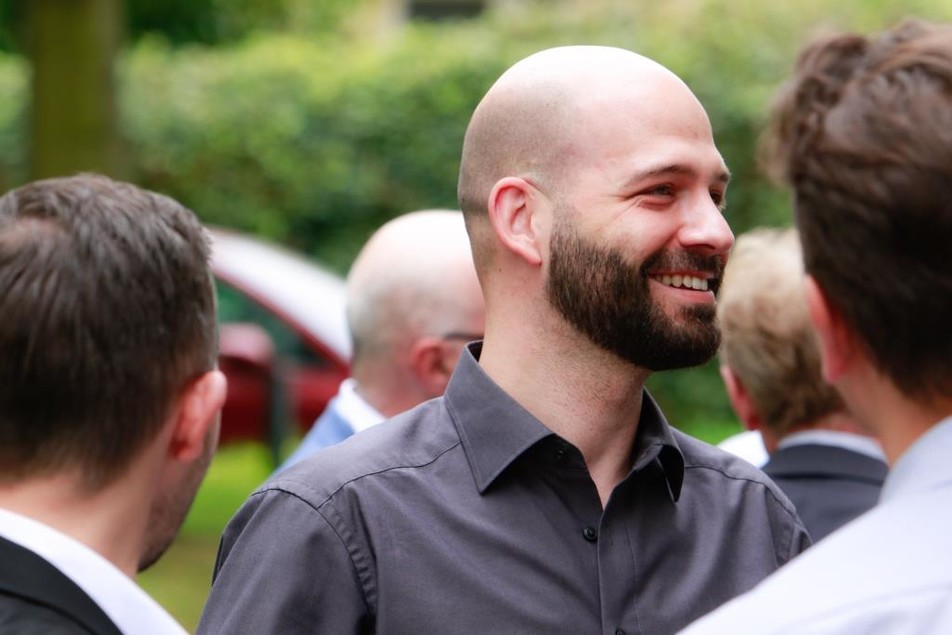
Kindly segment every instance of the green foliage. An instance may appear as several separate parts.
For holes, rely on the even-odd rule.
[[[130,42],[137,42],[142,38],[157,37],[176,46],[198,43],[212,45],[236,42],[255,33],[277,31],[310,34],[334,32],[346,27],[346,20],[360,0],[270,0],[263,2],[256,0],[124,0],[121,5],[124,22],[124,31]],[[29,3],[23,0],[0,0],[0,51],[22,51],[27,43],[25,24]],[[32,0],[36,5],[49,0]]]
[[[27,83],[26,62],[21,58],[0,52],[0,191],[6,191],[26,179],[26,159],[25,155],[26,141],[25,134],[26,130],[25,111],[24,105],[27,101],[28,89]]]
[[[259,444],[229,446],[219,449],[199,490],[180,533],[171,547],[158,563],[139,576],[138,581],[149,594],[170,611],[190,633],[195,631],[210,585],[219,537],[227,522],[252,491],[262,483],[271,472],[270,458],[266,448]]]
[[[25,3],[19,2],[15,0],[0,0],[0,51],[9,51],[18,50],[21,39],[20,29],[25,7]]]
[[[471,47],[454,47],[449,32],[420,26],[394,49],[350,45],[349,51],[341,41],[308,40],[288,35],[260,36],[231,49],[172,49],[154,41],[141,44],[125,59],[123,108],[126,134],[136,158],[140,183],[181,198],[208,221],[265,235],[315,255],[343,271],[368,233],[387,219],[416,207],[455,207],[455,185],[459,151],[467,119],[479,96],[505,64],[504,59],[487,60],[488,54],[470,58]]]
[[[126,0],[126,12],[130,36],[134,41],[145,35],[159,36],[176,46],[191,43],[218,44],[237,41],[251,34],[264,31],[330,32],[340,27],[347,13],[356,4],[356,0],[270,0],[264,3],[257,0]]]
[[[444,25],[416,24],[376,38],[328,33],[359,0],[315,2],[294,0],[266,3],[195,0],[193,11],[214,9],[214,20],[236,20],[233,32],[204,40],[239,39],[226,46],[175,45],[186,37],[145,37],[127,51],[120,63],[122,123],[133,176],[139,183],[182,199],[206,221],[253,232],[290,245],[344,271],[366,236],[383,221],[414,208],[456,206],[455,186],[462,136],[475,103],[501,71],[523,55],[548,46],[577,43],[618,45],[642,52],[671,68],[690,85],[710,113],[717,143],[733,173],[726,216],[737,234],[757,225],[783,225],[791,222],[787,195],[768,184],[757,168],[754,151],[772,93],[789,72],[801,43],[819,28],[879,29],[910,13],[934,19],[952,19],[952,4],[947,0],[803,0],[797,3],[739,3],[726,0],[672,0],[662,3],[602,0],[499,3],[499,9],[478,19]],[[650,384],[675,422],[687,426],[698,420],[731,420],[713,363],[700,369],[659,375]],[[0,56],[0,183],[8,187],[23,179],[23,107],[26,102],[25,68],[18,59]],[[141,8],[175,4],[129,0]]]

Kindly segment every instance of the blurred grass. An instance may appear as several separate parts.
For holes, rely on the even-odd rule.
[[[264,444],[244,444],[220,448],[199,491],[194,504],[176,541],[160,561],[151,569],[139,575],[139,584],[174,616],[190,632],[195,632],[211,583],[211,577],[220,534],[229,519],[245,499],[271,472],[269,453]],[[681,426],[686,433],[714,443],[742,429],[736,421],[714,421]]]
[[[716,420],[701,422],[689,422],[684,425],[677,426],[681,431],[712,444],[715,444],[731,435],[736,434],[744,430],[743,426],[736,420]]]
[[[271,472],[269,453],[265,444],[249,444],[222,447],[217,453],[177,539],[159,562],[137,578],[140,585],[174,616],[190,632],[194,632],[210,587],[212,572],[220,534],[229,519],[245,499]]]

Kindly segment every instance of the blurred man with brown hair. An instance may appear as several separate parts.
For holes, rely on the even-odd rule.
[[[31,183],[0,197],[0,512],[0,633],[184,633],[183,629],[133,582],[136,573],[155,562],[175,537],[214,453],[218,437],[218,415],[227,390],[224,376],[216,370],[217,343],[214,289],[206,235],[194,214],[170,198],[98,176],[86,175]]]
[[[952,632],[952,426],[952,270],[948,259],[952,238],[952,25],[909,21],[876,36],[840,35],[818,40],[801,53],[794,77],[781,93],[776,111],[772,157],[795,192],[795,214],[804,249],[806,302],[818,336],[824,378],[836,387],[850,411],[880,439],[891,469],[877,507],[830,536],[752,591],[688,630],[692,633],[889,633],[944,634]]]
[[[721,374],[734,409],[744,426],[761,434],[770,457],[763,469],[791,499],[815,542],[875,505],[888,469],[879,443],[869,435],[847,411],[836,390],[822,379],[818,349],[803,296],[803,261],[796,230],[759,229],[737,238],[719,294],[717,311],[722,333]]]

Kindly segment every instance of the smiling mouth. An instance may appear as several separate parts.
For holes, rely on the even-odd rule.
[[[716,279],[710,279],[711,285],[709,283],[709,279],[695,276],[674,274],[672,275],[664,274],[650,277],[666,286],[701,291],[707,291],[716,283]]]

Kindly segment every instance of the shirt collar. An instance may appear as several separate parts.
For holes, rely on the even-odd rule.
[[[351,426],[355,432],[360,432],[380,423],[386,418],[356,392],[357,382],[352,378],[347,378],[340,385],[336,399],[335,407],[337,411]]]
[[[149,635],[185,635],[186,631],[154,600],[109,561],[82,543],[44,524],[10,510],[0,509],[0,535],[35,553],[59,569],[87,594],[108,616],[122,632]]]
[[[650,394],[644,389],[638,429],[633,450],[633,467],[629,476],[640,471],[652,463],[657,463],[663,472],[671,500],[675,502],[679,500],[684,478],[685,466],[684,458],[671,427],[664,416],[660,408]]]
[[[778,449],[803,445],[820,445],[841,448],[885,462],[886,458],[881,446],[874,438],[848,432],[818,429],[813,429],[789,434],[778,442]]]
[[[460,436],[464,450],[480,492],[483,493],[510,464],[542,440],[556,435],[498,386],[483,370],[477,362],[482,344],[478,342],[469,345],[462,355],[445,392],[445,402]],[[656,462],[664,473],[669,496],[675,501],[679,499],[684,473],[684,460],[671,429],[652,397],[644,391],[639,427],[633,451],[633,466],[629,477]]]
[[[480,492],[484,492],[509,464],[540,440],[552,435],[551,431],[500,388],[483,370],[477,361],[482,345],[478,342],[467,346],[460,358],[445,392],[445,402],[460,436],[465,453]]]
[[[886,478],[880,499],[881,503],[892,499],[925,492],[942,487],[947,487],[952,480],[952,472],[949,468],[949,458],[952,454],[952,415],[937,423],[910,446],[898,459]]]

